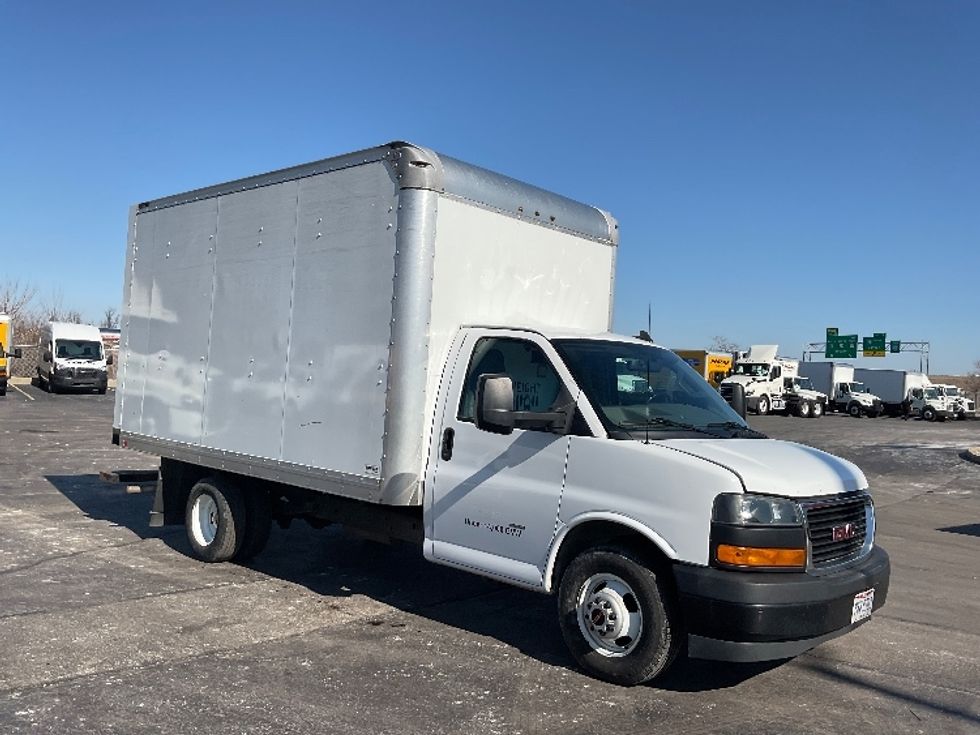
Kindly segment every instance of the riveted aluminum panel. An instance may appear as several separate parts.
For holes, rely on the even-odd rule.
[[[381,474],[392,306],[391,300],[397,221],[397,189],[387,168],[379,162],[299,181],[297,232],[296,273],[293,296],[291,337],[282,439],[282,458],[289,463],[325,468],[350,475],[366,475],[377,481]]]
[[[138,430],[141,434],[188,442],[200,442],[202,429],[202,411],[208,351],[218,205],[216,199],[186,205],[179,210],[162,210],[138,216],[141,243],[134,275],[134,285],[149,292],[148,311],[145,316],[130,312],[128,320],[128,335],[136,338],[138,349],[131,343],[128,355],[134,366],[142,366],[142,397]],[[153,238],[141,236],[148,231]]]
[[[279,458],[283,393],[286,368],[290,300],[295,242],[298,184],[294,181],[221,197],[218,202],[217,256],[215,266],[214,303],[211,320],[211,342],[206,378],[202,443],[207,446],[265,458]]]
[[[409,189],[400,193],[391,327],[390,370],[385,428],[385,455],[382,468],[384,480],[382,502],[389,504],[421,504],[421,481],[431,432],[434,383],[426,376],[431,371],[429,342],[438,195],[430,190]]]
[[[117,428],[137,433],[141,432],[143,391],[145,383],[152,290],[152,260],[149,255],[155,247],[156,227],[154,221],[142,222],[131,211],[125,278],[124,296],[120,340],[120,363],[117,369],[117,382],[115,420]]]
[[[437,155],[442,167],[443,189],[445,193],[543,227],[557,229],[616,246],[619,240],[618,223],[608,212],[482,168],[442,155]]]

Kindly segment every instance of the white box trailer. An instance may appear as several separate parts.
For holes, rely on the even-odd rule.
[[[854,379],[862,382],[874,393],[880,397],[887,410],[900,409],[902,401],[906,399],[913,389],[926,387],[931,384],[928,378],[924,373],[892,369],[854,368]]]
[[[902,414],[903,401],[908,400],[911,412],[931,420],[938,419],[942,420],[954,415],[954,411],[941,390],[933,387],[928,376],[921,372],[890,369],[856,368],[854,372],[855,379],[863,382],[872,392],[881,397],[885,413],[895,416]]]
[[[578,663],[597,676],[628,685],[664,672],[685,642],[691,656],[742,661],[790,657],[851,629],[884,603],[888,587],[889,557],[874,544],[874,510],[864,474],[845,459],[759,435],[676,355],[652,343],[609,333],[618,227],[608,213],[416,146],[393,144],[140,204],[130,214],[114,438],[120,445],[161,455],[161,470],[151,524],[185,523],[192,551],[206,561],[243,560],[263,548],[272,519],[341,523],[372,534],[417,543],[426,559],[558,596],[561,631]]]

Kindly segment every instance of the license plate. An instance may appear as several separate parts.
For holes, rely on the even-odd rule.
[[[851,624],[855,623],[871,616],[873,608],[874,594],[875,590],[873,588],[856,594],[854,598],[852,607]]]

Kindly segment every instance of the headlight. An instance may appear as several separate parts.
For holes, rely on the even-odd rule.
[[[717,495],[713,506],[710,543],[712,564],[723,569],[768,571],[804,571],[807,560],[807,544],[801,507],[794,500],[779,497],[735,493]]]
[[[800,526],[803,521],[802,512],[798,503],[790,499],[769,496],[742,494],[723,494],[716,497],[713,508],[712,520],[719,523],[738,525],[785,526]]]

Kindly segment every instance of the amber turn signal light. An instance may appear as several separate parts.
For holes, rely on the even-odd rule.
[[[772,548],[737,546],[726,544],[718,544],[716,555],[718,562],[726,565],[742,567],[793,567],[804,568],[806,561],[806,550],[798,548]]]

